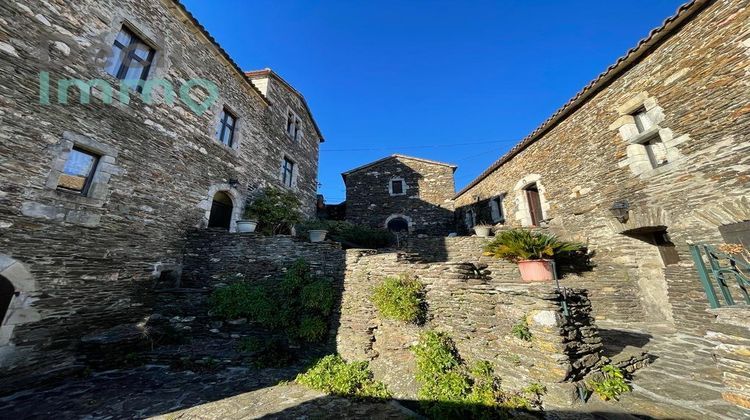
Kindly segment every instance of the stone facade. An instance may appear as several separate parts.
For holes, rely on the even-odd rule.
[[[31,0],[0,3],[0,240],[1,280],[17,291],[0,335],[0,375],[11,373],[31,379],[37,373],[62,372],[75,365],[80,337],[92,331],[140,319],[151,310],[153,285],[167,270],[178,276],[187,230],[207,226],[215,193],[224,192],[231,202],[231,231],[247,198],[260,187],[281,184],[281,163],[285,155],[296,163],[292,187],[304,204],[305,215],[314,216],[317,182],[318,148],[322,139],[301,95],[271,73],[252,74],[252,82],[177,1],[120,1],[84,0],[62,4]],[[128,87],[123,88],[129,102],[116,100],[107,105],[105,83],[118,89],[119,82],[102,68],[101,60],[123,26],[135,33],[155,51],[147,81],[163,81],[186,94],[170,103],[166,87],[156,87],[149,102]],[[75,194],[55,188],[73,147],[81,148],[99,156],[87,194]],[[88,102],[78,98],[80,86],[70,88],[66,105],[57,96],[59,81],[101,79]],[[214,139],[222,109],[236,115],[234,142],[229,147]],[[285,114],[291,109],[299,119],[301,134],[296,140],[286,135]],[[202,80],[218,86],[217,97],[203,113],[184,98],[202,103],[211,93]],[[254,83],[267,85],[262,92]]]
[[[706,338],[717,343],[713,356],[722,374],[722,382],[724,386],[722,396],[725,400],[750,410],[750,349],[750,321],[747,317],[747,309],[739,308],[722,308],[709,311],[717,318],[708,328]]]
[[[750,84],[750,10],[744,2],[696,1],[685,7],[583,91],[520,144],[459,193],[456,198],[457,220],[469,209],[486,206],[480,201],[502,195],[506,226],[530,226],[529,186],[538,192],[541,213],[537,224],[568,239],[584,242],[594,253],[595,271],[563,279],[563,284],[588,288],[597,318],[665,323],[701,335],[712,319],[705,311],[708,304],[689,253],[688,242],[721,243],[720,226],[750,220],[750,98],[748,91]],[[628,202],[628,219],[621,223],[610,210],[616,202]]]
[[[372,227],[398,229],[400,223],[411,233],[421,233],[435,235],[444,235],[453,231],[452,197],[455,191],[453,174],[457,166],[400,155],[394,155],[349,171],[342,174],[346,187],[346,220],[356,224],[368,225]]]
[[[455,342],[461,356],[470,362],[481,360],[491,361],[506,390],[519,390],[533,382],[544,383],[548,391],[544,402],[549,406],[567,405],[575,401],[575,384],[600,363],[601,342],[591,316],[591,306],[584,290],[568,290],[565,300],[570,311],[566,318],[562,313],[562,295],[549,284],[536,285],[505,283],[477,272],[475,264],[467,262],[425,262],[418,255],[400,252],[380,253],[364,250],[347,250],[346,265],[339,326],[336,339],[338,352],[349,360],[369,360],[377,379],[384,381],[398,398],[415,399],[418,386],[414,379],[415,361],[409,348],[416,343],[420,332],[425,329],[434,329],[448,333]],[[373,289],[385,276],[411,274],[425,284],[428,320],[424,326],[406,325],[400,322],[380,319],[371,299]],[[532,336],[531,341],[524,341],[511,334],[511,328],[525,318]]]

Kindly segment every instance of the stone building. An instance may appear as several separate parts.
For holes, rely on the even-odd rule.
[[[83,0],[66,3],[27,0],[0,3],[0,315],[0,374],[5,377],[3,386],[12,386],[12,377],[33,380],[35,374],[62,373],[78,365],[76,347],[84,333],[138,320],[151,309],[153,284],[179,273],[186,230],[210,226],[232,231],[247,199],[262,186],[276,186],[297,192],[307,216],[315,215],[319,142],[324,141],[302,95],[271,70],[244,73],[178,0]]]
[[[469,226],[477,213],[494,214],[492,221],[505,226],[544,227],[569,239],[581,241],[594,251],[595,272],[565,279],[565,284],[587,288],[598,320],[659,323],[702,335],[713,318],[689,250],[689,242],[738,242],[750,229],[750,10],[743,1],[691,1],[587,86],[556,113],[456,195],[457,219]]]
[[[346,186],[346,220],[356,224],[399,231],[440,235],[445,235],[453,230],[452,198],[455,193],[454,179],[455,165],[395,154],[343,173],[342,177]]]

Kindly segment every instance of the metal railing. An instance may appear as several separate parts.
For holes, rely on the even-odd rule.
[[[690,251],[698,271],[699,277],[707,296],[711,308],[718,308],[722,306],[717,295],[714,285],[718,287],[723,299],[723,306],[733,306],[737,305],[729,285],[733,277],[738,287],[734,292],[738,292],[746,304],[750,305],[750,296],[747,291],[750,286],[750,265],[740,254],[731,254],[723,251],[714,246],[706,244],[690,244]]]

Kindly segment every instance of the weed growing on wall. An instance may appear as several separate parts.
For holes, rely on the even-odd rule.
[[[384,384],[373,379],[373,375],[368,366],[368,362],[345,362],[339,355],[328,355],[319,360],[307,371],[298,375],[295,380],[298,383],[330,394],[363,398],[390,398],[390,394]]]
[[[612,365],[606,365],[602,367],[602,378],[589,381],[588,384],[595,393],[604,401],[612,399],[617,400],[621,394],[631,391],[631,387],[625,380],[624,375],[620,369]]]
[[[531,341],[532,335],[529,328],[528,323],[527,317],[525,315],[524,317],[517,322],[517,323],[512,326],[511,330],[511,334],[520,339],[526,341]]]
[[[510,417],[512,410],[528,410],[534,407],[534,401],[520,394],[506,392],[501,389],[501,380],[496,376],[490,363],[486,361],[479,361],[468,367],[460,357],[452,340],[446,334],[428,330],[421,335],[418,344],[411,349],[416,358],[417,368],[416,378],[420,385],[418,395],[423,409],[429,418],[497,418]]]
[[[397,277],[387,277],[379,285],[375,287],[371,300],[383,318],[397,320],[412,323],[419,324],[423,322],[425,317],[424,285],[417,279],[404,275]]]

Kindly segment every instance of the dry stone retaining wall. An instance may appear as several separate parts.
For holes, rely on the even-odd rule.
[[[497,282],[477,273],[471,263],[449,262],[424,262],[410,254],[399,252],[382,253],[366,250],[348,250],[341,308],[340,324],[337,336],[337,351],[349,360],[370,360],[373,372],[401,398],[415,398],[418,387],[414,380],[415,362],[409,348],[416,342],[421,331],[428,328],[447,332],[455,342],[462,357],[470,361],[487,360],[492,363],[507,389],[518,390],[534,381],[548,386],[547,401],[552,404],[567,404],[575,400],[574,383],[600,362],[601,342],[591,316],[591,305],[584,289],[569,290],[566,300],[571,315],[563,318],[561,310],[562,296],[549,284],[534,285]],[[425,284],[429,318],[425,326],[419,327],[381,319],[371,301],[372,290],[385,276],[404,274],[415,276]],[[511,328],[526,317],[532,337],[530,343],[511,335]]]

